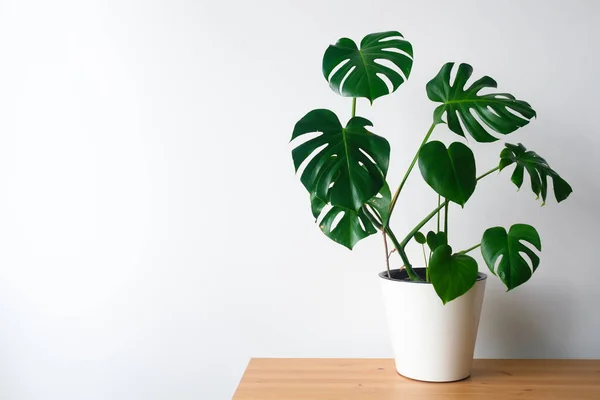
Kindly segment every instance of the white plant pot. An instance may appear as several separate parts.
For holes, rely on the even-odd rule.
[[[430,283],[389,279],[386,271],[379,274],[394,353],[397,372],[406,377],[417,380],[433,382],[447,382],[460,380],[470,376],[476,339],[487,276],[481,272],[475,286],[464,295],[444,305]],[[398,276],[399,270],[393,270],[392,277]]]

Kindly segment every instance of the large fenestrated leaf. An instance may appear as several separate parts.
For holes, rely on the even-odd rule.
[[[505,93],[478,94],[482,89],[498,87],[496,81],[489,76],[485,76],[472,83],[470,87],[465,86],[473,71],[472,67],[467,64],[460,64],[458,68],[454,82],[450,84],[450,77],[454,62],[445,64],[436,76],[426,86],[427,93],[430,100],[443,103],[434,110],[434,122],[439,123],[446,122],[452,131],[461,136],[466,136],[459,121],[461,120],[467,132],[478,142],[491,142],[499,140],[491,135],[472,113],[476,114],[485,126],[501,134],[508,134],[529,123],[530,119],[536,116],[535,112],[527,102],[515,99],[513,95]],[[442,119],[446,113],[446,121]]]
[[[323,76],[327,79],[332,90],[345,97],[361,97],[369,99],[371,103],[377,98],[388,94],[394,91],[409,77],[413,61],[413,50],[411,44],[403,38],[402,34],[396,31],[374,33],[366,36],[362,39],[359,49],[354,41],[348,38],[342,38],[334,45],[329,46],[324,55],[322,65]],[[378,75],[383,75],[391,82],[392,88],[391,92],[387,85]],[[387,62],[393,64],[394,68],[384,65]],[[386,60],[382,64],[380,60]]]
[[[508,232],[502,227],[495,227],[487,229],[484,233],[481,242],[481,251],[484,259],[490,271],[498,276],[510,291],[512,289],[528,281],[539,265],[540,260],[533,250],[521,242],[526,242],[534,246],[537,250],[541,251],[541,241],[539,235],[533,226],[522,224],[515,224],[510,228]],[[528,264],[523,255],[529,259],[531,266]]]
[[[459,142],[454,142],[448,148],[441,142],[437,141],[433,141],[425,144],[419,151],[419,168],[424,179],[435,191],[443,197],[463,206],[475,190],[476,182],[476,166],[474,156],[471,150],[465,145]]]
[[[311,204],[311,208],[313,215],[318,223],[321,230],[327,237],[351,250],[359,241],[377,232],[377,230],[370,221],[361,208],[358,213],[338,206],[326,207],[325,203],[313,194],[310,195]]]
[[[550,167],[546,160],[533,151],[528,150],[520,143],[516,145],[505,143],[506,148],[499,154],[501,159],[499,166],[501,170],[514,163],[516,164],[511,180],[519,189],[522,185],[525,171],[529,174],[531,183],[531,189],[535,195],[542,198],[543,204],[545,204],[548,188],[548,176],[552,179],[553,185],[553,189],[556,200],[560,202],[566,199],[572,191],[571,186]]]
[[[468,292],[472,288],[476,281],[478,276],[478,268],[476,260],[469,256],[460,253],[452,254],[452,249],[448,244],[443,244],[436,248],[431,257],[429,264],[429,276],[436,292],[444,304],[457,298]]]
[[[361,117],[352,117],[344,129],[335,114],[329,110],[319,109],[310,112],[297,122],[293,131],[292,140],[305,134],[319,132],[320,134],[296,146],[292,151],[292,155],[296,171],[308,159],[300,179],[308,191],[327,203],[357,212],[370,199],[377,194],[384,184],[389,162],[390,147],[387,140],[368,131],[365,126],[372,126],[371,122]]]

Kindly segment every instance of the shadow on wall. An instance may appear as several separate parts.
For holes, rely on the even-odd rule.
[[[567,344],[573,327],[572,320],[572,305],[569,300],[568,287],[536,287],[518,288],[513,292],[507,293],[501,283],[488,281],[488,287],[486,291],[476,351],[476,358],[569,358],[569,351]]]

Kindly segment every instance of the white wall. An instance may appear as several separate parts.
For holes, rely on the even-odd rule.
[[[423,86],[449,59],[473,64],[476,74],[491,74],[505,90],[531,102],[540,117],[509,138],[539,152],[574,186],[574,192],[567,202],[539,207],[527,188],[516,193],[506,173],[483,181],[464,211],[451,209],[451,241],[457,249],[475,244],[485,227],[523,222],[535,224],[543,238],[542,265],[530,282],[507,295],[497,279],[489,280],[477,349],[478,357],[600,357],[600,324],[597,251],[600,185],[600,136],[598,131],[600,7],[597,1],[268,1],[0,1],[0,398],[5,399],[229,399],[250,357],[387,357],[391,355],[376,275],[384,267],[380,239],[370,237],[351,253],[323,236],[311,219],[306,192],[294,175],[288,143],[294,122],[312,108],[327,107],[348,118],[351,101],[335,96],[321,76],[320,63],[324,47],[343,35],[358,39],[370,32],[398,29],[414,44],[416,57],[412,77],[395,95],[377,100],[373,108],[361,99],[357,112],[375,122],[374,131],[390,139],[394,151],[389,180],[396,184],[430,123],[434,105],[427,100]],[[414,175],[398,208],[394,226],[399,233],[408,229],[431,209],[436,196]],[[495,164],[502,143],[475,147],[481,172]],[[446,141],[455,138],[443,126],[434,135]],[[419,249],[413,247],[409,253],[418,261]]]

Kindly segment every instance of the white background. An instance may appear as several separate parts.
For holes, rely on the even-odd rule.
[[[380,237],[368,238],[351,252],[327,239],[313,223],[305,190],[294,175],[288,142],[294,123],[312,108],[330,108],[347,120],[351,102],[332,93],[321,74],[320,63],[325,47],[344,35],[359,40],[367,33],[398,29],[415,45],[415,62],[410,80],[394,95],[377,100],[372,108],[362,99],[357,112],[373,121],[375,130],[393,144],[389,181],[396,185],[430,123],[434,105],[426,98],[424,86],[447,60],[472,63],[477,76],[488,74],[498,80],[500,89],[532,103],[539,118],[508,138],[537,151],[574,186],[572,197],[558,206],[552,197],[542,209],[526,185],[517,193],[507,172],[483,180],[464,210],[451,208],[450,239],[456,250],[473,245],[486,227],[523,222],[537,226],[543,241],[542,264],[530,282],[507,295],[497,279],[489,279],[477,346],[477,357],[600,358],[599,266],[597,261],[600,182],[600,135],[598,131],[600,19],[599,1],[266,1],[55,1],[0,1],[0,396],[3,400],[100,399],[229,399],[250,357],[391,357],[376,273],[384,268]],[[437,198],[416,173],[409,181],[393,222],[396,231],[405,232],[432,209]],[[480,173],[496,165],[502,143],[474,146]],[[448,141],[459,138],[440,126],[433,138]],[[421,251],[416,246],[408,252],[417,263]]]

